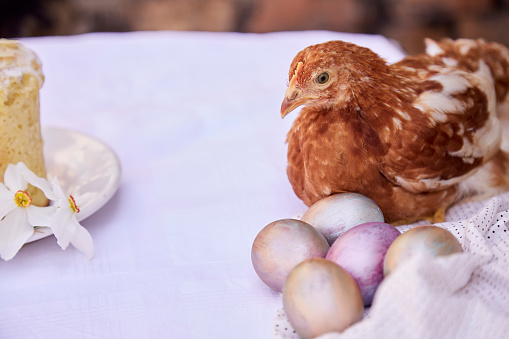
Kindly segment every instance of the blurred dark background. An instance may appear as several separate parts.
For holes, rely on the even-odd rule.
[[[65,35],[104,31],[117,32],[140,30],[179,30],[212,31],[264,32],[291,30],[328,30],[345,32],[382,34],[399,42],[409,54],[423,51],[423,37],[476,38],[480,37],[509,45],[509,0],[0,0],[0,36],[6,38],[51,35]]]

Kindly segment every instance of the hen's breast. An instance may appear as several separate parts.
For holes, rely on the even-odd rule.
[[[381,186],[386,181],[377,169],[377,159],[383,151],[382,143],[375,130],[368,126],[345,118],[346,112],[332,110],[326,111],[316,110],[311,107],[304,107],[288,134],[288,161],[287,174],[296,194],[308,205],[328,195],[341,192],[357,192],[362,193],[366,187]]]

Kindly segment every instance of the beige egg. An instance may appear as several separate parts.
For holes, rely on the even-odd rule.
[[[384,261],[384,275],[388,275],[399,265],[404,261],[411,257],[416,253],[422,253],[431,257],[442,256],[464,251],[461,245],[454,235],[444,228],[432,225],[425,225],[416,227],[407,231],[396,238],[388,248]]]
[[[317,258],[307,260],[296,266],[289,275],[283,289],[283,301],[284,309],[289,321],[299,335],[303,338],[312,338],[330,332],[341,332],[363,318],[364,304],[360,291],[356,282],[347,272],[338,265],[326,259]]]
[[[345,192],[345,193],[335,194],[324,198],[318,201],[309,208],[304,214],[301,219],[319,230],[326,239],[330,245],[342,234],[355,226],[369,222],[384,222],[384,217],[380,208],[376,205],[374,201],[363,195],[356,193]]]
[[[264,227],[258,234],[255,239],[252,246],[251,255],[252,263],[256,273],[264,283],[276,291],[281,292],[287,277],[291,270],[298,264],[308,259],[318,257],[324,258],[329,249],[329,245],[323,235],[310,225],[299,220],[293,219],[281,219],[273,222]]]

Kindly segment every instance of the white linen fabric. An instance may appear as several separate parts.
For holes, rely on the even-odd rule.
[[[95,251],[92,261],[72,247],[63,252],[52,236],[25,245],[11,262],[0,261],[0,339],[22,338],[198,338],[270,338],[273,313],[282,306],[279,294],[270,290],[256,275],[250,260],[251,246],[258,232],[271,221],[295,215],[305,207],[292,191],[286,176],[286,134],[296,113],[281,120],[279,111],[288,79],[288,70],[293,57],[308,45],[336,39],[346,40],[371,48],[391,62],[403,57],[400,49],[385,37],[316,31],[264,34],[169,32],[99,33],[72,36],[30,38],[21,41],[40,55],[46,80],[41,91],[41,124],[79,131],[101,140],[117,153],[122,167],[120,187],[109,203],[82,223],[94,239]]]
[[[363,319],[341,333],[331,333],[320,336],[321,339],[372,338],[507,338],[509,331],[509,230],[509,193],[481,202],[470,202],[455,206],[448,211],[445,222],[437,225],[446,229],[453,233],[463,246],[465,252],[432,259],[417,255],[407,260],[385,279],[377,290],[373,304]],[[279,309],[273,321],[273,338],[299,338],[284,315],[284,309]],[[402,233],[421,224],[400,227]]]

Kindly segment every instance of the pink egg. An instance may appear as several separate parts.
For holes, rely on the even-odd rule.
[[[257,274],[263,282],[276,291],[281,292],[287,277],[291,270],[298,264],[308,259],[315,258],[324,258],[329,249],[329,245],[323,235],[310,225],[302,221],[293,219],[282,219],[271,223],[266,226],[259,232],[254,241],[252,246],[251,257],[253,266]]]
[[[346,192],[329,196],[318,201],[309,208],[302,217],[301,220],[308,223],[320,231],[327,240],[330,245],[342,234],[351,228],[358,225],[369,222],[384,222],[384,217],[380,208],[376,205],[374,201],[363,195],[355,193]]]
[[[344,233],[335,241],[326,255],[326,259],[331,260],[345,269],[356,281],[361,292],[364,304],[367,306],[371,304],[376,290],[383,278],[383,264],[385,255],[392,242],[400,235],[400,231],[393,226],[382,222],[369,222],[354,227]]]

